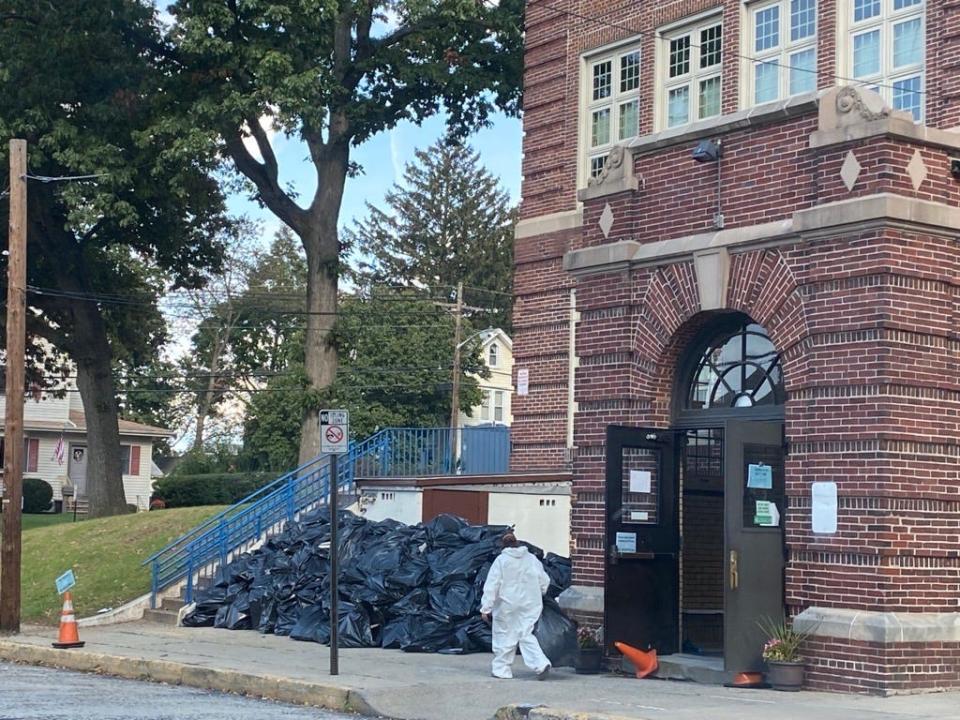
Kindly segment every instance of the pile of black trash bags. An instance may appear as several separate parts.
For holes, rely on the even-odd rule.
[[[500,551],[499,540],[507,528],[503,526],[473,526],[457,516],[441,515],[427,523],[410,526],[391,520],[373,522],[345,511],[339,514],[339,647],[382,647],[406,651],[461,654],[491,651],[491,627],[478,615],[483,585],[492,562]],[[182,620],[185,626],[256,630],[329,645],[329,565],[330,513],[325,507],[291,523],[255,551],[243,554],[219,570],[211,586],[197,593],[196,607]],[[571,561],[528,544],[528,549],[540,558],[551,582],[535,634],[554,666],[571,665],[576,652],[576,624],[564,616],[554,599],[571,584]]]

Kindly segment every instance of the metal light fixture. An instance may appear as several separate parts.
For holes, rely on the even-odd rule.
[[[695,161],[703,163],[712,162],[718,162],[721,156],[721,146],[719,142],[715,142],[711,140],[701,140],[693,151],[692,156]]]
[[[716,141],[706,139],[700,141],[692,153],[692,157],[696,162],[703,163],[716,163],[717,167],[717,209],[714,215],[714,227],[721,230],[724,226],[724,217],[722,212],[721,197],[721,162],[720,164],[722,143],[721,139]]]

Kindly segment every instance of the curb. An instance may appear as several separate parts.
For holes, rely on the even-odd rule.
[[[629,717],[592,712],[580,712],[572,711],[540,705],[515,704],[502,707],[495,713],[493,720],[641,720],[634,716]]]
[[[0,660],[32,665],[53,667],[130,679],[177,685],[273,700],[298,705],[314,706],[330,710],[374,717],[382,717],[358,691],[341,686],[327,685],[266,675],[259,675],[230,670],[202,667],[169,661],[108,655],[79,650],[64,651],[46,647],[0,640]]]

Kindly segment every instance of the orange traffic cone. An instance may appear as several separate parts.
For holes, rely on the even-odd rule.
[[[614,646],[635,666],[637,678],[644,678],[650,675],[658,669],[658,663],[656,650],[643,651],[621,642],[615,642]]]
[[[73,607],[71,593],[68,591],[64,593],[64,600],[60,625],[59,630],[58,642],[52,643],[53,647],[61,649],[83,647],[85,643],[79,640],[78,628]]]

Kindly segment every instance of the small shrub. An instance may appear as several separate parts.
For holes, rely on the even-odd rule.
[[[151,507],[156,500],[163,502],[165,507],[170,508],[227,504],[233,504],[276,479],[279,475],[272,473],[212,473],[208,474],[170,476],[157,480],[154,485]]]
[[[32,514],[43,513],[49,510],[53,495],[53,489],[48,483],[38,478],[34,478],[30,477],[23,480],[23,512]]]
[[[150,502],[150,510],[158,510],[166,508],[166,504],[163,499],[158,497],[154,497]]]

